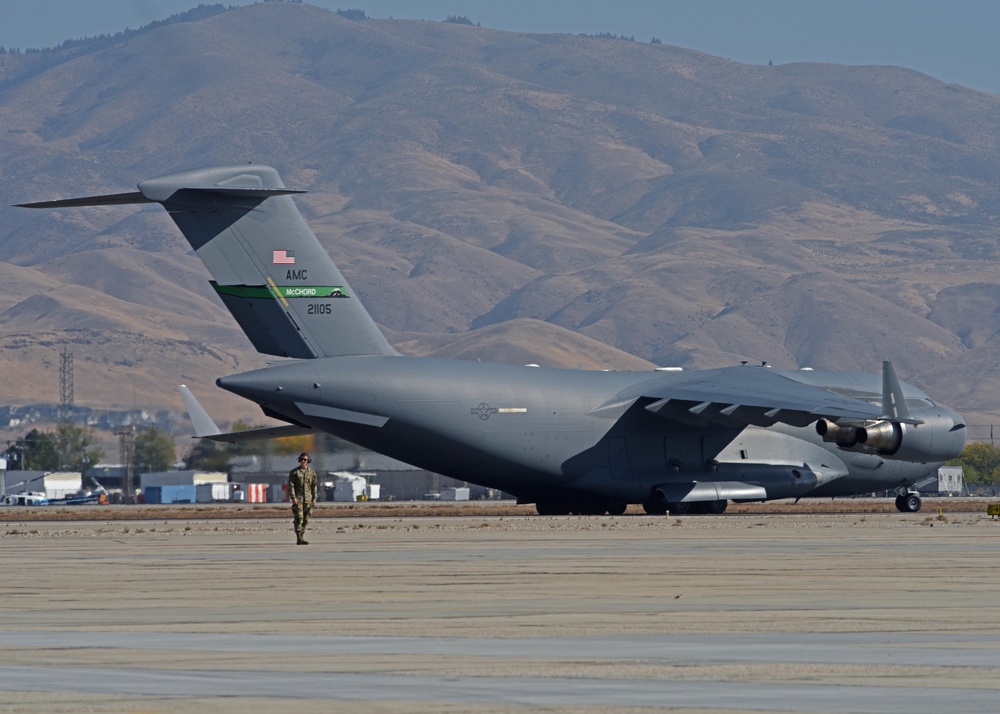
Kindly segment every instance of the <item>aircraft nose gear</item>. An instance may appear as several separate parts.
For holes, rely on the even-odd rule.
[[[914,491],[907,491],[896,496],[895,503],[896,508],[901,512],[915,513],[919,511],[922,505],[922,501],[918,493]]]

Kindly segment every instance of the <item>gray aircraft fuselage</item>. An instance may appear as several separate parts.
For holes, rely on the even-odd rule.
[[[687,371],[601,372],[405,357],[394,351],[299,213],[274,168],[251,164],[190,170],[140,182],[138,192],[22,205],[41,207],[161,203],[213,276],[212,286],[259,352],[285,358],[267,368],[218,379],[218,385],[258,403],[266,414],[289,422],[266,433],[312,429],[328,432],[419,467],[514,494],[543,513],[621,513],[629,503],[642,503],[647,512],[684,511],[691,503],[720,513],[728,502],[855,494],[897,488],[899,510],[917,510],[919,501],[903,503],[905,489],[963,451],[967,431],[960,415],[897,379],[891,363],[884,362],[882,375],[742,366]]]
[[[780,423],[767,427],[709,424],[670,424],[645,409],[641,395],[690,378],[698,372],[598,372],[388,356],[321,359],[274,367],[220,379],[218,385],[263,405],[264,409],[434,472],[516,494],[526,501],[544,500],[555,491],[628,503],[644,502],[658,486],[718,481],[763,483],[767,498],[846,495],[899,488],[926,476],[964,446],[964,430],[950,431],[962,418],[909,387],[908,398],[930,412],[944,437],[918,462],[891,460],[863,448],[844,448],[822,440],[813,425],[798,427]],[[783,375],[879,398],[881,383],[875,374],[772,370]],[[324,413],[319,409],[302,410],[299,405],[321,404],[351,413]],[[364,415],[387,416],[386,422],[363,423]],[[610,400],[620,404],[604,413],[593,411]],[[740,366],[750,380],[762,367]]]

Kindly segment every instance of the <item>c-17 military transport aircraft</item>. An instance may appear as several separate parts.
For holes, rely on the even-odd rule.
[[[285,358],[265,368],[218,379],[217,385],[260,404],[265,414],[289,424],[265,430],[269,437],[312,430],[324,431],[418,467],[513,494],[523,503],[535,503],[539,514],[621,514],[630,503],[641,503],[647,513],[724,512],[727,502],[847,495],[895,489],[899,511],[918,511],[922,502],[910,486],[962,452],[967,433],[962,416],[897,378],[892,365],[885,361],[880,374],[778,369],[747,364],[708,370],[628,372],[572,370],[400,356],[389,344],[297,210],[275,169],[252,164],[198,169],[141,181],[137,192],[21,205],[40,208],[156,202],[165,208],[213,276],[212,285],[259,352]]]

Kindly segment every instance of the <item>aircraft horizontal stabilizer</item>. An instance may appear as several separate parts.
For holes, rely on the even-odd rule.
[[[14,204],[18,207],[35,208],[57,208],[87,206],[100,206],[151,203],[155,201],[146,197],[140,192],[131,192],[66,199],[18,204]]]
[[[156,196],[156,192],[149,189],[156,186],[148,188],[145,192],[131,192],[39,202],[16,204],[16,207],[37,208],[58,208],[88,206],[99,206],[156,203],[175,197],[178,192],[173,192],[170,196],[150,197],[146,193]],[[205,187],[185,187],[182,191],[192,194],[213,194],[226,197],[251,198],[262,200],[272,196],[299,194],[306,191],[280,188],[256,187],[234,187],[209,186]]]

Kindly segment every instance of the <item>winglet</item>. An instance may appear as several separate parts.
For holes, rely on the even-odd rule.
[[[302,435],[316,433],[311,428],[293,424],[270,427],[262,427],[235,432],[222,432],[191,392],[186,385],[177,385],[181,394],[195,430],[195,438],[206,438],[214,441],[228,443],[249,441]]]
[[[218,435],[222,432],[191,392],[187,386],[182,384],[178,386],[194,428],[196,437],[209,437]]]
[[[892,422],[915,424],[924,423],[920,420],[912,418],[908,409],[902,389],[891,361],[883,361],[882,382],[882,418]]]

